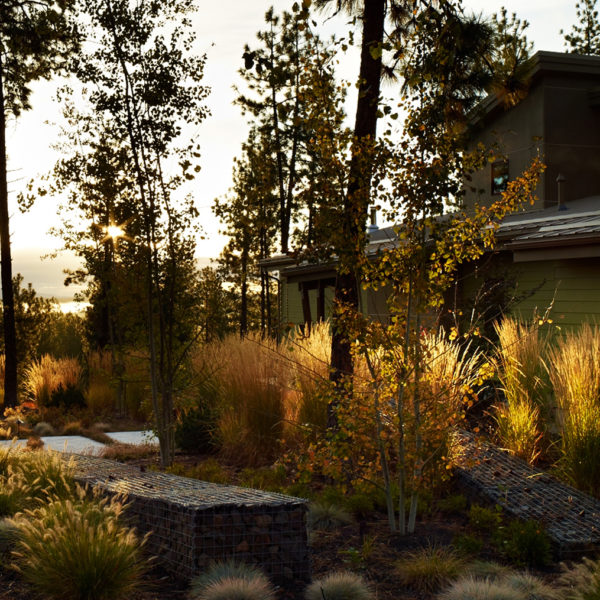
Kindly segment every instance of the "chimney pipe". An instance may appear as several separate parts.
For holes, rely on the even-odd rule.
[[[371,233],[378,230],[377,219],[377,208],[373,207],[371,207],[370,212],[370,222],[368,226],[367,227],[367,233]]]
[[[564,185],[566,181],[566,177],[560,172],[556,180],[558,188],[558,211],[562,211],[567,210],[564,200]]]

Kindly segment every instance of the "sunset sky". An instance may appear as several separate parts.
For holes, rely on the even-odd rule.
[[[199,9],[194,21],[198,36],[197,51],[208,53],[204,82],[213,89],[208,101],[212,115],[193,134],[197,134],[202,147],[201,171],[192,188],[200,211],[206,239],[199,242],[199,257],[217,257],[224,243],[224,238],[218,234],[219,225],[210,211],[214,198],[224,195],[230,186],[232,162],[247,134],[247,125],[238,108],[232,105],[234,94],[232,86],[240,81],[237,71],[242,63],[241,57],[245,42],[254,45],[255,33],[264,26],[264,13],[273,4],[277,12],[290,7],[292,1],[244,0],[198,0]],[[21,215],[16,207],[16,197],[30,179],[39,177],[50,171],[57,157],[51,146],[57,142],[60,119],[60,108],[52,99],[57,82],[37,84],[32,100],[33,110],[23,115],[17,122],[11,120],[7,133],[10,191],[13,204],[11,225],[15,274],[20,271],[41,295],[69,298],[73,290],[62,285],[64,266],[74,266],[73,258],[64,255],[52,260],[40,260],[40,256],[60,247],[61,241],[47,234],[49,227],[59,224],[56,214],[56,199],[43,197],[29,213]],[[477,12],[494,13],[503,5],[511,12],[516,11],[519,17],[530,22],[528,36],[535,44],[535,50],[563,51],[564,46],[560,28],[569,30],[575,19],[575,0],[464,0],[465,8]],[[357,58],[355,53],[346,56],[337,72],[344,79],[356,79]],[[347,28],[344,16],[327,21],[326,34],[343,35]],[[347,112],[352,113],[353,105],[350,97]]]

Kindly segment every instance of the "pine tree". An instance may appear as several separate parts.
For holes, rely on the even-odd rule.
[[[597,0],[577,0],[576,5],[577,23],[573,25],[570,33],[566,33],[562,30],[559,32],[564,36],[567,52],[572,53],[586,55],[600,55],[600,23],[598,17],[598,11],[596,8]]]
[[[52,75],[64,70],[68,56],[78,47],[78,37],[71,16],[74,0],[3,0],[0,4],[0,239],[1,283],[3,303],[3,322],[5,349],[4,407],[15,407],[17,402],[17,339],[15,325],[15,309],[13,293],[8,202],[6,128],[8,116],[18,117],[21,112],[30,108],[31,82],[41,79],[49,79]]]

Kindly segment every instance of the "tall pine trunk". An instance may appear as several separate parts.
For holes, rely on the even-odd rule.
[[[367,0],[364,6],[360,69],[359,79],[360,83],[354,131],[355,139],[350,167],[348,191],[343,212],[343,239],[346,246],[339,254],[339,258],[334,297],[334,313],[331,354],[331,372],[330,379],[338,386],[353,373],[353,364],[351,354],[351,344],[342,322],[344,314],[355,312],[359,307],[359,283],[357,279],[356,266],[361,260],[365,242],[365,229],[368,211],[368,201],[370,186],[370,172],[366,170],[362,158],[364,145],[374,142],[376,134],[378,103],[380,88],[382,64],[381,57],[381,46],[383,42],[386,0]],[[328,427],[333,428],[337,425],[335,400],[328,406]]]
[[[15,407],[17,403],[17,345],[15,321],[14,298],[12,283],[12,263],[10,241],[8,201],[7,162],[6,139],[6,114],[4,94],[4,84],[2,56],[0,52],[0,259],[1,285],[3,304],[3,321],[5,356],[4,394],[4,408]]]

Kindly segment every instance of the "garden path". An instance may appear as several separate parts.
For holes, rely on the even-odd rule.
[[[106,445],[83,436],[73,435],[71,436],[45,436],[40,439],[44,442],[44,447],[57,451],[74,453],[78,454],[99,455]],[[151,432],[143,431],[126,431],[124,432],[109,432],[105,434],[119,443],[138,445],[150,443],[153,444],[158,442],[156,438]],[[26,445],[28,440],[20,439],[18,440],[0,440],[0,447],[7,446],[21,447]]]

